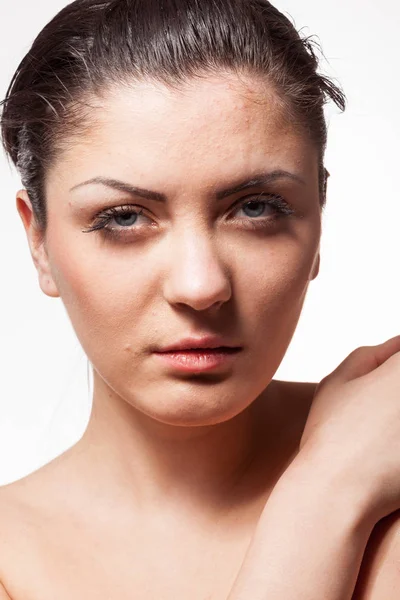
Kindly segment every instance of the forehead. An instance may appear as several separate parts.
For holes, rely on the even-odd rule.
[[[90,125],[85,135],[76,138],[64,154],[63,159],[69,163],[69,173],[78,178],[93,175],[93,167],[101,168],[101,175],[128,177],[132,168],[136,178],[151,171],[152,181],[165,185],[166,174],[171,185],[175,176],[177,185],[186,171],[190,173],[193,181],[198,177],[200,183],[213,176],[230,178],[241,171],[259,170],[263,166],[273,169],[285,167],[298,170],[315,160],[314,148],[302,129],[296,124],[291,123],[282,101],[272,86],[252,76],[232,75],[209,75],[193,79],[175,89],[156,82],[128,82],[106,88],[101,99],[96,99]]]

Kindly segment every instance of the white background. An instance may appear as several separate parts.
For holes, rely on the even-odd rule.
[[[400,333],[399,305],[400,209],[398,190],[400,124],[399,105],[399,47],[400,5],[393,0],[276,0],[275,5],[290,15],[306,35],[317,34],[329,64],[322,65],[323,70],[340,81],[348,98],[348,110],[342,115],[332,108],[327,111],[330,124],[326,165],[331,174],[328,193],[328,203],[323,222],[321,274],[311,285],[298,328],[284,360],[275,377],[288,380],[318,381],[329,372],[355,347],[366,344],[375,344]],[[15,208],[15,193],[21,183],[2,154],[0,158],[1,198],[0,252],[1,262],[0,313],[0,484],[9,483],[35,470],[74,444],[85,430],[91,410],[91,394],[87,363],[60,299],[49,299],[40,291],[23,229]],[[64,0],[16,0],[12,5],[3,1],[0,5],[0,94],[2,99],[15,69],[39,31],[57,11],[67,4]]]

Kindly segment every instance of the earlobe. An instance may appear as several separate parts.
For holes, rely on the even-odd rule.
[[[320,267],[320,253],[319,251],[316,260],[315,260],[310,280],[310,281],[314,280],[318,276]]]
[[[22,221],[26,233],[30,251],[34,264],[38,273],[39,284],[41,289],[47,296],[54,297],[59,297],[60,295],[51,272],[49,261],[46,249],[44,233],[37,225],[30,200],[27,191],[24,189],[17,192],[16,201],[17,209]]]

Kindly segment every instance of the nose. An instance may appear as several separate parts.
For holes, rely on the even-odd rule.
[[[198,311],[203,311],[212,307],[217,309],[231,298],[231,284],[227,267],[222,261],[216,249],[216,245],[209,234],[193,232],[180,234],[171,244],[168,259],[167,274],[164,281],[164,297],[172,305],[186,305]]]

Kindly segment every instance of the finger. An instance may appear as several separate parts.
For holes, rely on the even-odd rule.
[[[396,336],[386,341],[381,344],[373,346],[363,346],[353,351],[325,380],[339,379],[344,382],[360,377],[369,373],[377,368],[388,360],[391,356],[400,351],[400,336]]]

